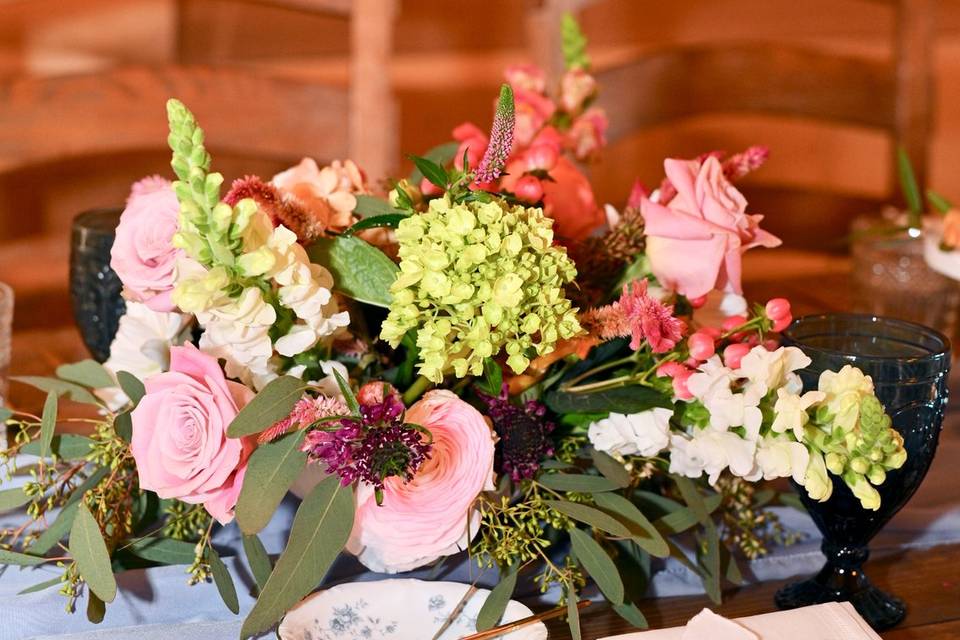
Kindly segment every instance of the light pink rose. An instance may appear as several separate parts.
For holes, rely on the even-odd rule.
[[[181,252],[172,246],[172,239],[179,227],[179,203],[169,181],[153,176],[133,184],[126,207],[122,213],[111,252],[111,267],[117,274],[124,286],[124,294],[127,299],[146,304],[150,309],[159,312],[171,312],[176,308],[171,299],[175,276],[175,265]]]
[[[715,289],[741,294],[741,257],[746,250],[756,246],[775,247],[782,243],[778,238],[758,227],[763,216],[745,214],[747,203],[744,197],[724,176],[721,164],[716,157],[709,156],[703,162],[667,159],[664,164],[667,177],[678,192],[665,206],[643,197],[640,210],[645,223],[647,254],[654,274],[663,286],[675,290],[689,298],[698,298]]]
[[[546,78],[543,70],[535,65],[525,64],[508,66],[504,72],[505,79],[515,91],[518,90],[529,91],[543,94],[546,90]]]
[[[597,85],[595,78],[583,69],[577,68],[566,71],[561,79],[561,86],[560,105],[567,112],[571,114],[578,114],[585,105],[585,103],[596,95]]]
[[[242,485],[248,458],[254,447],[254,439],[228,439],[226,430],[241,408],[252,399],[254,392],[241,384],[226,380],[216,359],[189,344],[170,349],[170,371],[151,376],[145,382],[146,394],[132,413],[133,431],[131,450],[137,465],[141,487],[156,492],[160,498],[175,498],[191,504],[203,504],[207,511],[222,524],[230,522]]]
[[[434,439],[431,457],[423,463],[413,480],[406,483],[400,478],[393,477],[385,480],[383,506],[377,506],[373,490],[369,485],[361,484],[357,491],[355,523],[347,549],[372,571],[392,573],[411,570],[466,548],[472,534],[477,532],[479,514],[473,503],[482,491],[494,490],[493,477],[494,437],[490,426],[478,411],[448,390],[430,391],[407,411],[405,421],[423,426],[430,431]]]
[[[584,113],[574,120],[567,134],[567,144],[578,160],[586,160],[595,158],[606,144],[606,133],[608,126],[608,121],[605,111],[595,107],[589,109]]]

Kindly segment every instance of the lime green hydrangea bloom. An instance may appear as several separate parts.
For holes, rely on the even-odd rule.
[[[391,289],[394,298],[388,316],[382,326],[381,338],[396,347],[408,330],[417,328],[417,345],[420,351],[420,374],[439,384],[449,368],[458,377],[483,374],[484,360],[506,349],[508,366],[518,374],[528,368],[530,352],[542,355],[552,351],[557,340],[573,337],[581,332],[576,312],[564,293],[564,287],[576,277],[575,267],[564,249],[553,245],[552,221],[538,208],[511,206],[499,199],[453,203],[446,197],[432,200],[426,212],[400,221],[396,234],[399,244],[400,272]]]

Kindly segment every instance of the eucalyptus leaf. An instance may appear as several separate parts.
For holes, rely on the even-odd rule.
[[[95,595],[105,602],[112,602],[116,596],[117,586],[111,567],[111,560],[99,526],[85,504],[81,500],[70,532],[69,550],[77,565],[80,576],[85,580]]]
[[[459,147],[459,142],[453,141],[449,141],[438,145],[427,151],[423,156],[425,158],[440,165],[444,166],[452,162]],[[416,166],[409,176],[409,181],[418,186],[424,176]]]
[[[603,476],[615,484],[620,488],[627,488],[631,483],[631,477],[625,468],[623,464],[616,460],[606,453],[595,449],[591,449],[590,454],[596,468]]]
[[[381,307],[388,308],[392,300],[391,288],[399,271],[397,265],[381,251],[360,238],[353,236],[338,236],[334,238],[320,238],[309,247],[308,253],[312,262],[325,266],[333,276],[335,289],[344,295],[357,301]]]
[[[700,519],[694,511],[688,507],[683,507],[660,518],[654,522],[658,529],[665,533],[672,534],[681,533],[688,530],[700,522]],[[713,495],[703,499],[708,513],[711,513],[718,508],[722,500],[721,496],[717,495]]]
[[[410,216],[410,214],[398,212],[396,213],[390,213],[363,218],[344,231],[342,235],[349,236],[364,230],[374,228],[397,228],[400,222]]]
[[[789,492],[781,492],[778,497],[778,501],[782,504],[793,508],[804,513],[808,511],[797,493]]]
[[[594,500],[599,507],[613,512],[624,518],[640,530],[632,530],[632,540],[642,549],[653,556],[664,558],[669,556],[669,548],[664,538],[654,525],[632,501],[617,493],[606,492],[594,494]]]
[[[333,372],[340,391],[348,408],[353,416],[360,417],[360,409],[358,401],[349,384],[335,368]]]
[[[712,521],[704,526],[702,533],[697,536],[698,542],[698,558],[702,571],[701,575],[706,593],[715,604],[720,604],[722,597],[720,581],[721,577],[721,558],[719,532]]]
[[[112,377],[101,364],[91,359],[87,359],[79,362],[60,365],[56,369],[56,375],[61,379],[95,389],[113,387],[115,383]]]
[[[116,415],[113,426],[115,432],[124,442],[128,443],[132,442],[133,428],[131,411],[126,411]]]
[[[593,537],[581,530],[575,528],[570,530],[570,535],[572,546],[578,560],[600,589],[609,602],[614,605],[624,603],[624,587],[615,564],[610,557]]]
[[[306,430],[300,430],[259,446],[250,457],[235,511],[238,525],[244,534],[255,534],[264,528],[270,520],[281,501],[306,464],[308,454],[300,450],[306,434]]]
[[[32,554],[41,555],[46,553],[51,549],[71,530],[80,501],[87,492],[98,484],[111,470],[107,467],[101,467],[75,489],[62,508],[50,526],[27,548]]]
[[[61,434],[53,436],[50,445],[50,451],[62,459],[77,459],[85,457],[90,451],[93,442],[89,437],[73,434]],[[41,444],[40,440],[35,440],[23,446],[20,451],[25,454],[40,456],[41,450]]]
[[[106,605],[103,600],[99,598],[96,594],[91,592],[87,594],[87,603],[86,614],[88,621],[94,624],[98,624],[102,622],[105,616],[106,609]]]
[[[28,587],[18,592],[17,595],[24,595],[39,592],[47,589],[53,586],[61,584],[61,576],[57,576],[50,579]]]
[[[256,535],[244,535],[242,538],[242,544],[247,561],[259,591],[262,590],[273,568],[269,557],[262,543]]]
[[[648,628],[649,624],[640,609],[634,604],[629,602],[613,605],[614,611],[630,624],[637,628],[644,629]]]
[[[582,640],[581,628],[579,614],[577,594],[575,588],[568,584],[567,593],[567,621],[572,640]]]
[[[58,407],[58,395],[53,391],[49,391],[46,398],[43,409],[39,438],[40,458],[46,458],[51,452],[51,443],[55,432]]]
[[[233,581],[228,569],[214,549],[208,546],[205,551],[205,560],[210,567],[214,582],[221,597],[228,610],[235,614],[239,613],[239,602],[236,589]]]
[[[711,522],[710,517],[711,510],[708,509],[703,497],[699,492],[694,482],[689,478],[682,476],[674,475],[672,476],[676,483],[681,495],[699,522],[705,525]]]
[[[14,376],[9,379],[32,386],[43,391],[53,391],[59,396],[67,396],[72,400],[76,402],[90,404],[98,404],[97,400],[89,390],[77,384],[63,380],[53,378],[33,376]]]
[[[45,558],[35,556],[17,552],[0,549],[0,564],[7,565],[30,566],[34,566],[45,562]]]
[[[188,565],[194,562],[196,555],[196,544],[185,541],[160,537],[146,537],[135,541],[125,549],[141,559],[165,565]]]
[[[117,374],[117,380],[121,389],[135,407],[140,401],[146,393],[144,384],[134,375],[125,371],[119,371]]]
[[[348,540],[353,525],[354,507],[351,488],[342,488],[338,477],[329,476],[313,489],[301,504],[295,517],[287,545],[241,629],[241,638],[247,638],[271,628],[282,615],[314,588],[322,579]]]
[[[556,389],[546,394],[545,401],[549,408],[557,413],[590,413],[613,412],[627,414],[640,413],[655,408],[672,408],[672,402],[667,395],[645,386],[631,385],[596,392],[576,393]]]
[[[227,429],[227,435],[233,439],[260,433],[288,416],[296,403],[302,397],[305,386],[302,381],[291,376],[281,376],[268,383],[237,415]]]
[[[388,202],[378,197],[364,194],[360,194],[355,197],[357,203],[353,211],[354,214],[361,218],[366,219],[373,217],[394,214],[402,214],[407,215],[403,211],[394,207]]]
[[[618,489],[617,485],[600,476],[576,474],[555,473],[557,474],[545,474],[538,479],[539,483],[546,487],[557,491],[596,492],[612,491]]]
[[[31,498],[24,492],[22,487],[9,489],[0,491],[0,512],[12,510],[22,506],[30,502]]]
[[[632,532],[621,522],[600,510],[584,504],[558,500],[544,500],[544,503],[573,519],[591,526],[618,537],[632,537]]]
[[[512,596],[516,586],[518,571],[518,567],[513,567],[507,573],[487,596],[476,617],[476,631],[484,631],[493,627],[499,623]]]

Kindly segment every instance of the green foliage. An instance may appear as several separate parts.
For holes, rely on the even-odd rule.
[[[357,204],[353,211],[355,215],[363,219],[385,216],[386,215],[406,215],[404,212],[392,206],[387,202],[375,196],[361,194],[356,195]]]
[[[477,615],[476,622],[477,631],[484,631],[493,627],[499,623],[516,587],[518,568],[514,567],[507,571],[500,581],[488,595]]]
[[[272,564],[268,555],[262,543],[256,535],[244,535],[242,539],[242,544],[247,561],[257,586],[258,591],[263,589],[272,570]]]
[[[590,455],[594,465],[597,469],[606,479],[615,484],[619,488],[625,488],[631,485],[632,481],[630,474],[622,463],[616,460],[609,455],[601,451],[591,448]]]
[[[428,151],[422,157],[440,166],[445,166],[453,161],[455,155],[459,147],[459,143],[455,141],[450,141],[438,145],[432,148]],[[409,181],[415,185],[418,185],[425,175],[415,166],[409,177]]]
[[[343,232],[343,236],[350,236],[366,229],[387,227],[385,228],[396,228],[403,219],[410,216],[406,213],[399,212],[372,216],[363,219],[354,224]]]
[[[587,52],[587,40],[574,16],[567,12],[562,15],[560,25],[562,45],[562,50],[565,66],[569,70],[578,69],[589,70],[591,62]]]
[[[0,564],[9,564],[21,566],[34,566],[45,562],[44,558],[17,552],[0,549]]]
[[[93,444],[92,440],[85,436],[70,434],[59,434],[52,437],[49,446],[49,453],[59,458],[68,460],[85,458],[89,453]],[[20,449],[21,453],[40,456],[41,450],[41,443],[39,439],[25,445]]]
[[[113,379],[102,365],[91,359],[87,359],[76,363],[65,364],[61,365],[56,368],[56,375],[61,379],[87,387],[96,389],[115,386]]]
[[[134,406],[138,405],[140,401],[145,394],[145,388],[143,383],[135,376],[125,371],[119,371],[117,374],[117,380],[122,390],[131,401]]]
[[[639,413],[658,407],[673,408],[673,404],[668,396],[647,386],[631,385],[593,392],[574,392],[564,391],[561,387],[548,393],[545,398],[546,405],[556,413],[591,413],[612,412],[628,414]]]
[[[58,408],[58,397],[55,391],[49,391],[43,408],[40,431],[39,441],[40,457],[44,458],[51,452],[51,445],[55,430]]]
[[[7,511],[22,506],[31,500],[31,496],[25,493],[22,487],[4,490],[0,490],[0,512]]]
[[[546,504],[552,508],[557,510],[573,519],[615,536],[628,538],[632,536],[632,532],[620,521],[600,510],[584,504],[560,500],[545,500]]]
[[[928,189],[926,193],[928,203],[935,209],[942,214],[944,214],[954,208],[953,203],[945,197],[932,189]]]
[[[90,404],[98,404],[97,399],[84,387],[74,383],[58,379],[52,378],[32,376],[12,376],[11,380],[30,385],[43,391],[53,391],[59,396],[67,396],[75,402]]]
[[[196,554],[196,543],[162,537],[148,537],[137,540],[125,549],[139,558],[164,565],[189,565],[194,561]]]
[[[548,488],[558,491],[572,491],[589,493],[596,492],[614,491],[619,487],[606,478],[600,476],[581,474],[556,473],[543,475],[538,479],[539,483]]]
[[[110,556],[99,525],[85,504],[80,501],[70,534],[69,549],[80,574],[95,595],[105,602],[112,602],[116,596],[117,586],[111,566]]]
[[[593,537],[581,530],[575,528],[570,530],[571,545],[577,560],[581,563],[611,604],[622,604],[624,600],[624,587],[616,566],[608,554]]]
[[[669,549],[664,538],[647,516],[632,502],[627,498],[617,493],[610,492],[596,493],[593,497],[598,507],[605,509],[618,515],[626,521],[629,525],[633,525],[630,532],[632,541],[640,548],[652,556],[663,558],[669,556]]]
[[[302,396],[305,389],[304,383],[300,380],[291,376],[282,376],[269,382],[237,415],[227,429],[227,435],[233,439],[260,433],[288,416],[296,403]]]
[[[235,614],[239,613],[239,602],[235,586],[229,571],[215,550],[211,546],[207,546],[205,554],[205,559],[209,566],[214,582],[221,597],[228,610]]]
[[[450,186],[450,176],[444,167],[439,163],[427,158],[412,155],[408,157],[414,164],[418,172],[430,182],[437,187],[445,191]]]
[[[389,307],[392,300],[390,288],[396,278],[398,271],[397,266],[380,250],[361,239],[353,236],[339,236],[334,238],[320,238],[308,248],[308,254],[312,262],[325,266],[333,274],[335,290],[352,299],[379,307]]]
[[[899,179],[902,193],[906,201],[910,216],[909,227],[914,228],[920,228],[922,223],[923,205],[922,200],[910,158],[905,148],[901,144],[897,149],[897,162]]]
[[[238,525],[243,533],[249,535],[257,533],[266,526],[287,491],[306,465],[307,454],[299,449],[307,431],[301,430],[287,435],[258,447],[250,457],[235,512]]]

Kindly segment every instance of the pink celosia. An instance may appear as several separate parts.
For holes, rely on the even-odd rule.
[[[298,401],[287,417],[279,421],[261,433],[258,438],[259,444],[272,441],[293,430],[305,428],[320,419],[333,416],[344,416],[349,415],[349,410],[341,398],[333,398],[322,396],[316,398],[306,395]]]
[[[612,304],[587,312],[581,319],[581,324],[591,332],[605,340],[621,337],[631,337],[630,347],[635,350],[639,349],[645,340],[654,352],[659,353],[670,351],[682,337],[685,329],[685,323],[673,315],[673,308],[647,295],[647,280],[636,280],[624,286],[620,299]]]

